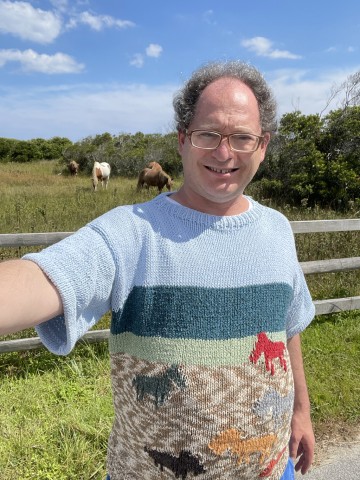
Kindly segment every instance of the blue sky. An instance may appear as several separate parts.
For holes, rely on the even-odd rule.
[[[186,78],[202,63],[209,60],[238,59],[254,64],[265,76],[274,90],[281,114],[297,107],[304,113],[317,113],[325,107],[328,93],[333,83],[340,84],[350,74],[360,70],[360,1],[352,0],[337,4],[321,0],[249,2],[229,0],[225,2],[197,1],[174,2],[162,0],[145,1],[97,0],[38,0],[22,1],[0,0],[0,136],[23,139],[61,135],[76,141],[86,136],[107,131],[112,133],[141,131],[145,133],[165,132],[172,128],[172,96]],[[336,108],[336,100],[330,106]]]

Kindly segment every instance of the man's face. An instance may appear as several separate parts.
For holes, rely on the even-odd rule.
[[[253,177],[264,157],[269,135],[265,135],[265,142],[261,144],[255,152],[245,153],[230,150],[228,140],[224,139],[216,150],[205,150],[196,148],[192,146],[189,138],[183,133],[179,133],[179,152],[182,157],[184,176],[183,192],[186,196],[188,206],[192,208],[210,213],[213,205],[215,214],[215,210],[230,208],[231,214],[240,213],[239,208],[242,198],[243,191]],[[225,134],[237,132],[243,132],[261,135],[260,115],[256,98],[250,89],[243,83],[235,79],[223,78],[207,86],[199,98],[194,117],[189,130],[201,129],[214,131]],[[224,173],[215,172],[214,169],[227,171]],[[196,206],[206,205],[205,209]]]

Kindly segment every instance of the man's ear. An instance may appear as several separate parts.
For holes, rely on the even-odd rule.
[[[178,150],[181,157],[182,155],[183,149],[186,137],[186,134],[181,132],[178,132]]]
[[[261,147],[261,163],[264,159],[265,155],[267,146],[270,140],[270,135],[267,131],[264,135],[264,139],[263,140],[260,149]]]

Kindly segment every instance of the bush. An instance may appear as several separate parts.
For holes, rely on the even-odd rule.
[[[270,197],[283,202],[300,206],[303,199],[307,199],[309,206],[317,204],[322,207],[347,208],[349,201],[357,201],[360,197],[360,107],[349,107],[345,110],[332,111],[322,120],[319,115],[303,115],[298,111],[286,114],[281,118],[278,134],[270,141],[265,158],[254,178],[256,187],[263,198]]]
[[[23,141],[12,139],[0,138],[0,163],[6,163],[10,161],[21,163],[36,161],[43,159],[47,160],[60,159],[65,148],[73,143],[68,138],[54,137],[48,140],[40,138],[34,139],[27,141]]]

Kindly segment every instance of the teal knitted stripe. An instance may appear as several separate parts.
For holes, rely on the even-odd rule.
[[[109,345],[110,353],[114,354],[122,352],[148,361],[181,364],[209,366],[231,366],[248,363],[251,352],[254,348],[257,337],[253,336],[239,339],[217,340],[175,339],[159,337],[139,337],[130,332],[126,332],[118,335],[110,334]],[[268,338],[272,341],[282,341],[286,344],[286,331],[267,333]]]
[[[115,335],[130,332],[138,336],[161,337],[176,339],[228,340],[232,338],[245,338],[266,330],[282,332],[286,327],[286,317],[293,294],[293,288],[287,283],[270,283],[231,288],[207,288],[195,286],[134,286],[128,296],[122,309],[112,313],[111,333]]]

